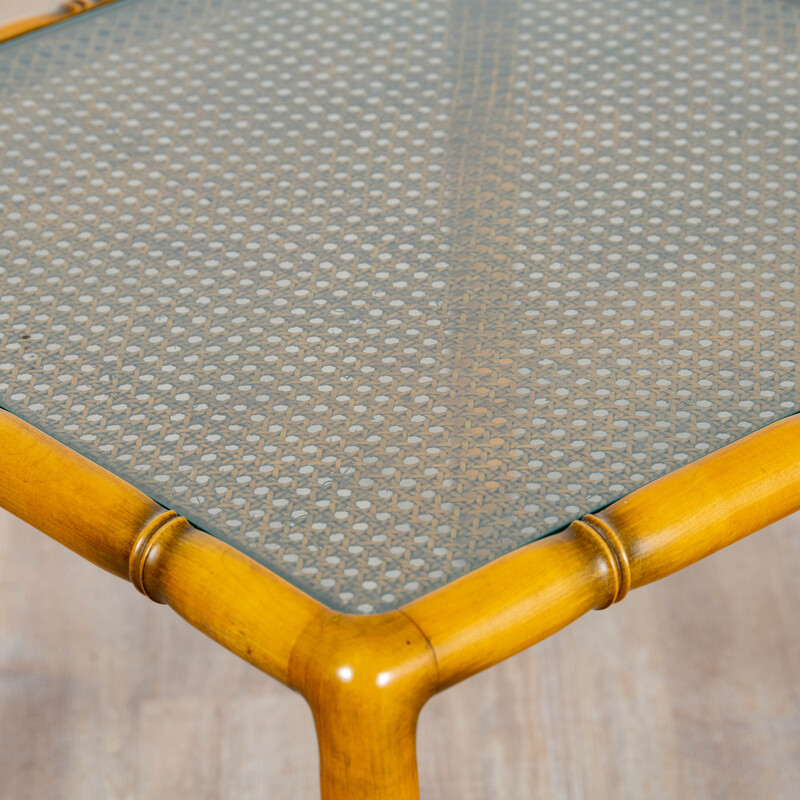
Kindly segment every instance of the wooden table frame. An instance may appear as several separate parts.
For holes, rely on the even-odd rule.
[[[800,415],[788,417],[639,489],[595,515],[587,515],[564,530],[523,547],[394,611],[367,616],[334,612],[225,543],[197,529],[117,477],[4,410],[0,412],[0,502],[6,509],[102,568],[131,581],[138,590],[155,601],[168,604],[194,626],[236,654],[302,694],[312,707],[319,740],[323,800],[413,800],[418,797],[415,732],[418,715],[425,702],[434,694],[542,640],[590,610],[604,608],[622,599],[630,589],[660,579],[800,509]]]
[[[6,411],[0,410],[0,505],[99,566],[129,581],[151,600],[169,605],[191,624],[250,663],[304,695],[312,710],[319,735],[322,800],[412,800],[417,799],[416,726],[420,709],[432,695],[544,639],[592,609],[603,609],[623,599],[630,589],[660,579],[800,509],[800,415],[790,416],[650,483],[594,515],[587,515],[562,531],[525,546],[392,612],[356,616],[331,610],[224,542],[198,529],[120,479]],[[104,3],[76,0],[56,12],[0,27],[1,42]]]

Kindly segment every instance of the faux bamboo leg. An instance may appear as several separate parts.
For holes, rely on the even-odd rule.
[[[403,703],[394,698],[387,702],[380,698],[363,696],[361,692],[351,693],[343,690],[324,700],[315,713],[320,755],[321,800],[419,800],[416,754],[416,729],[419,710],[410,703]]]
[[[416,728],[419,711],[436,688],[438,674],[430,645],[416,626],[401,611],[370,618],[357,618],[325,612],[312,622],[298,641],[290,669],[290,680],[305,696],[313,710],[319,739],[322,800],[417,800],[419,796],[416,757]],[[309,657],[308,649],[315,651],[315,657]]]

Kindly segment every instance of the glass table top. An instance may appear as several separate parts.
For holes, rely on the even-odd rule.
[[[123,0],[0,47],[0,403],[335,608],[361,613],[396,607],[797,409],[799,72],[800,4],[789,0],[430,2]]]

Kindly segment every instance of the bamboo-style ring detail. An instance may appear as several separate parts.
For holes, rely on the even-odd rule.
[[[144,570],[148,554],[157,540],[172,521],[181,519],[175,511],[166,510],[148,523],[137,539],[131,552],[129,562],[129,579],[136,589],[148,598],[153,599],[146,590],[144,583]]]
[[[589,526],[605,540],[616,561],[618,577],[618,586],[616,594],[611,604],[621,601],[629,592],[631,585],[631,570],[628,555],[618,535],[606,522],[594,515],[589,514],[582,517],[582,522]]]

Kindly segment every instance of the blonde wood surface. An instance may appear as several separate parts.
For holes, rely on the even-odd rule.
[[[0,9],[0,42],[18,37],[55,23],[60,22],[75,15],[109,3],[116,0],[69,0],[59,3],[48,0],[3,0]]]
[[[145,568],[145,583],[148,595],[169,605],[188,622],[236,654],[284,683],[289,681],[289,663],[298,637],[320,611],[319,604],[263,567],[214,537],[195,529],[183,520],[185,528],[174,537],[161,537],[148,553]]]
[[[597,517],[615,531],[630,566],[632,588],[660,579],[697,561],[789,514],[800,508],[800,415],[794,415],[747,436],[709,456],[673,472],[632,493],[598,513]]]
[[[590,800],[767,799],[794,800],[800,779],[800,640],[796,630],[800,601],[800,516],[794,516],[668,579],[649,586],[609,612],[588,615],[541,644],[433,698],[422,711],[419,729],[419,764],[423,800]],[[86,563],[17,520],[0,512],[0,773],[4,797],[67,800],[163,799],[312,800],[320,795],[313,717],[303,699],[200,635],[164,608],[145,601],[121,582]]]
[[[155,601],[171,605],[182,617],[227,648],[279,680],[287,682],[290,656],[299,635],[323,607],[276,575],[219,540],[192,527],[186,520],[163,508],[126,483],[7,412],[0,409],[0,503],[11,512],[97,565],[134,583],[137,589]]]
[[[608,612],[589,614],[537,646],[432,699],[421,715],[420,743],[422,798],[508,798],[512,800],[556,799],[705,800],[791,800],[800,784],[800,643],[797,636],[800,593],[800,516],[796,515],[661,582],[646,587]],[[445,754],[447,747],[457,751],[456,757]]]
[[[800,507],[800,416],[776,423],[634,493],[595,516],[588,515],[562,532],[522,548],[404,607],[400,613],[355,617],[331,611],[222,542],[193,528],[186,520],[157,505],[115,477],[6,412],[0,410],[0,442],[5,464],[0,473],[0,499],[5,507],[103,568],[131,580],[143,594],[172,606],[187,620],[241,657],[301,692],[312,706],[320,739],[323,800],[345,800],[356,794],[366,799],[417,800],[414,732],[420,707],[433,694],[544,639],[593,608],[605,608],[626,595],[628,589],[679,569]],[[342,683],[338,669],[355,665],[365,678]]]
[[[800,415],[794,415],[764,428],[639,489],[595,515],[588,515],[558,533],[519,549],[403,607],[404,612],[420,626],[433,647],[441,674],[441,689],[497,663],[543,639],[594,608],[604,608],[623,599],[629,590],[670,574],[800,509]]]
[[[353,617],[326,611],[321,613],[303,633],[293,654],[290,672],[291,683],[300,689],[312,708],[318,734],[320,757],[321,791],[323,800],[407,800],[418,797],[416,753],[416,731],[418,715],[424,703],[436,691],[438,680],[436,663],[431,646],[417,626],[400,611],[367,617]]]
[[[440,689],[448,686],[490,666],[551,635],[593,608],[608,605],[615,593],[614,582],[609,564],[592,538],[571,529],[523,548],[407,606],[404,610],[426,634],[435,652],[440,675]]]
[[[124,578],[129,576],[131,554],[141,533],[164,512],[163,508],[119,478],[75,454],[69,449],[0,408],[0,502],[6,509],[102,568]]]

